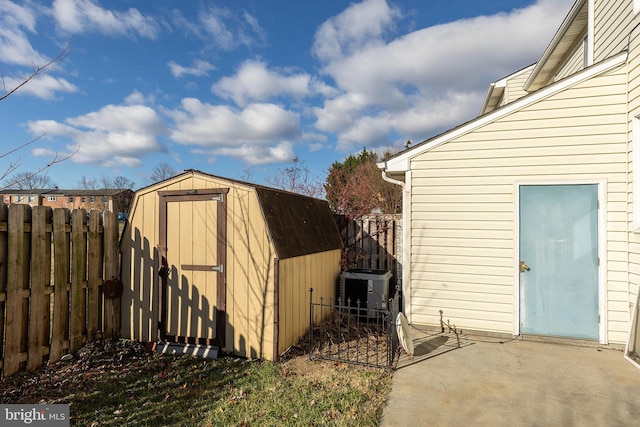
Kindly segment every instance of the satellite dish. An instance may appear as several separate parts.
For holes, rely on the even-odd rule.
[[[396,323],[397,332],[400,343],[408,355],[413,356],[414,354],[414,349],[413,342],[410,336],[409,331],[409,327],[408,322],[404,314],[401,312],[397,314]]]

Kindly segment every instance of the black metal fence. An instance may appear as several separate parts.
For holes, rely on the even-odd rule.
[[[308,352],[310,360],[317,359],[336,361],[389,369],[393,368],[399,355],[398,339],[395,324],[395,320],[399,311],[399,297],[398,293],[383,306],[367,307],[365,302],[339,299],[326,301],[321,297],[319,302],[313,302],[313,289],[310,289],[309,344]],[[320,322],[314,321],[321,318]]]

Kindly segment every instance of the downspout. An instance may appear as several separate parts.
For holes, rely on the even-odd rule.
[[[406,182],[394,179],[386,175],[386,162],[385,166],[382,170],[382,177],[384,181],[391,183],[395,185],[399,185],[402,189],[402,240],[401,244],[402,262],[402,277],[399,279],[400,283],[399,283],[402,294],[402,306],[399,308],[403,311],[410,322],[410,304],[408,304],[408,298],[410,295],[408,287],[410,283],[409,274],[410,276],[410,253],[407,252],[408,250],[406,243],[409,241],[408,234],[410,230],[409,223],[410,213],[408,199],[406,196]]]

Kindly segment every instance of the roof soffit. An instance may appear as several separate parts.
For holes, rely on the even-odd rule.
[[[490,84],[484,103],[480,111],[480,115],[490,112],[498,108],[505,92],[506,87],[509,81],[525,73],[530,72],[536,65],[535,63],[499,80]]]
[[[567,16],[558,30],[528,79],[524,84],[523,89],[530,92],[540,89],[548,82],[557,68],[573,50],[576,44],[584,35],[587,31],[589,22],[588,5],[588,0],[577,0],[572,7]]]

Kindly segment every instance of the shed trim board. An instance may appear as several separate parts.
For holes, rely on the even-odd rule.
[[[543,186],[566,185],[596,185],[598,202],[597,218],[598,230],[597,236],[598,242],[598,320],[598,335],[600,344],[607,344],[607,302],[606,298],[607,290],[606,270],[603,266],[607,265],[606,237],[606,209],[607,197],[607,180],[559,180],[557,181],[515,181],[514,186],[515,207],[514,212],[514,246],[516,253],[514,260],[514,308],[514,336],[520,335],[521,313],[521,284],[522,275],[520,271],[520,263],[522,259],[520,251],[520,207],[520,190],[522,186]]]
[[[280,316],[280,305],[279,301],[280,285],[280,261],[278,258],[274,258],[273,263],[274,261],[274,314],[273,349],[273,357],[274,361],[278,361],[279,357],[279,338]]]
[[[162,268],[167,266],[168,203],[188,201],[217,201],[217,251],[216,256],[218,264],[222,266],[221,271],[216,271],[217,276],[215,330],[214,344],[222,347],[225,343],[226,319],[226,271],[225,267],[226,261],[227,204],[223,200],[230,188],[201,189],[158,191],[159,201],[159,232],[158,249]],[[167,274],[160,274],[158,297],[158,339],[181,342],[199,341],[193,343],[204,344],[211,344],[208,342],[200,342],[202,337],[188,337],[172,336],[168,334],[167,314],[169,302],[167,296]],[[182,265],[181,269],[201,271],[212,271],[207,266],[195,265]]]

